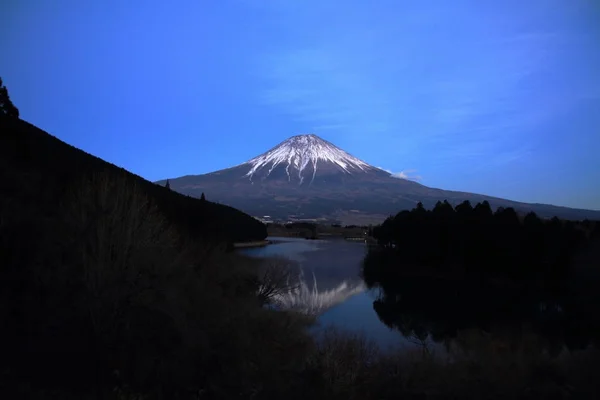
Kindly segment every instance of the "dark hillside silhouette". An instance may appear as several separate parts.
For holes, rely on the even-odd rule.
[[[0,122],[0,249],[0,323],[4,335],[0,345],[0,394],[12,398],[157,398],[193,398],[190,392],[213,398],[249,397],[256,387],[276,398],[289,397],[279,391],[292,389],[301,375],[300,368],[311,344],[304,330],[309,319],[262,309],[256,293],[261,282],[256,262],[226,250],[228,242],[261,239],[267,235],[264,224],[232,208],[179,195],[68,145],[29,124],[16,119],[2,118]],[[265,385],[275,374],[277,384]],[[297,371],[290,381],[289,371]]]
[[[234,208],[192,198],[152,183],[138,176],[65,143],[25,121],[13,119],[1,119],[0,124],[0,172],[4,190],[9,193],[12,201],[30,212],[46,215],[52,215],[58,207],[61,198],[84,177],[101,172],[125,175],[134,182],[155,201],[162,213],[173,223],[193,237],[216,241],[241,241],[260,240],[266,238],[266,228],[262,223]]]

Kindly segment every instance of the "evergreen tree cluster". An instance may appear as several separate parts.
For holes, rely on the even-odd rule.
[[[447,201],[440,202],[429,212],[420,202],[412,211],[403,211],[386,219],[383,224],[373,229],[373,235],[381,246],[395,253],[395,267],[405,265],[434,267],[438,269],[461,270],[467,273],[500,276],[516,279],[534,279],[541,276],[557,280],[566,276],[570,259],[586,237],[598,224],[588,221],[581,223],[556,219],[542,220],[533,211],[523,218],[511,208],[500,208],[493,212],[487,200],[473,207],[467,200],[454,208]]]
[[[1,77],[0,80],[0,116],[5,116],[13,118],[19,118],[19,111],[16,106],[12,103],[7,89],[3,84]]]

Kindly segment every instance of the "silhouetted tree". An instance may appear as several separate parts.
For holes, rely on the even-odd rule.
[[[168,189],[170,189],[170,183],[168,178],[165,185],[165,187]]]
[[[202,192],[200,199],[200,200],[204,201],[206,200],[204,192]]]
[[[595,237],[600,236],[600,221],[595,221],[594,231],[593,229],[592,234],[592,236]]]
[[[456,210],[457,214],[466,216],[470,216],[472,214],[473,208],[471,204],[468,200],[465,201],[456,206]]]
[[[417,215],[417,213],[423,215],[426,211],[422,202],[418,202],[415,209],[413,210]]]
[[[482,220],[488,220],[492,218],[493,216],[493,212],[490,205],[488,201],[484,201],[482,202],[477,204],[474,209],[475,214]]]
[[[7,88],[3,84],[1,77],[0,79],[0,116],[4,115],[10,117],[15,118],[19,118],[19,111],[14,105],[10,99]]]
[[[481,279],[497,276],[518,280],[542,279],[556,283],[565,278],[571,258],[592,228],[582,223],[564,222],[555,217],[549,221],[543,221],[531,212],[522,221],[513,208],[498,208],[494,214],[487,200],[473,206],[467,201],[457,205],[455,210],[448,201],[438,202],[430,212],[420,202],[412,211],[403,211],[387,219],[380,225],[373,228],[373,234],[379,245],[392,254],[395,261],[389,263],[389,269],[398,271],[404,267],[425,266],[441,269],[461,268],[468,274]]]

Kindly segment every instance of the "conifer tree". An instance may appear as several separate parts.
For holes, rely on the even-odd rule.
[[[0,80],[0,116],[7,116],[13,118],[19,118],[19,111],[14,105],[10,99],[7,88],[3,84],[1,77]]]

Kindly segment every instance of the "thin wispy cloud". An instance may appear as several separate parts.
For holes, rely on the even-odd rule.
[[[430,151],[422,161],[432,165],[442,165],[460,160],[481,168],[514,162],[527,155],[542,137],[534,135],[523,135],[555,117],[556,108],[566,107],[582,96],[589,96],[590,89],[584,85],[569,87],[569,95],[558,101],[545,98],[552,93],[547,81],[552,65],[558,62],[574,36],[537,27],[526,30],[525,18],[518,19],[505,8],[499,11],[482,7],[456,8],[440,2],[435,5],[406,6],[398,22],[393,18],[383,19],[377,27],[358,23],[358,9],[337,29],[325,30],[317,40],[302,41],[295,47],[276,50],[266,55],[259,66],[265,83],[259,96],[263,103],[314,129],[336,132],[346,140],[367,141],[370,134],[386,138],[386,143],[399,149],[401,160],[416,165],[415,154]],[[315,1],[305,1],[302,7],[295,5],[294,12],[301,15],[317,5]],[[285,9],[289,4],[275,2],[271,6]],[[362,38],[354,43],[346,40],[346,36]],[[286,28],[293,32],[295,24]]]
[[[391,174],[392,177],[402,179],[415,181],[419,181],[423,178],[419,175],[415,175],[417,171],[418,170],[412,169],[408,169],[397,172],[392,172],[394,171],[384,168],[380,167],[376,167],[383,170]]]

